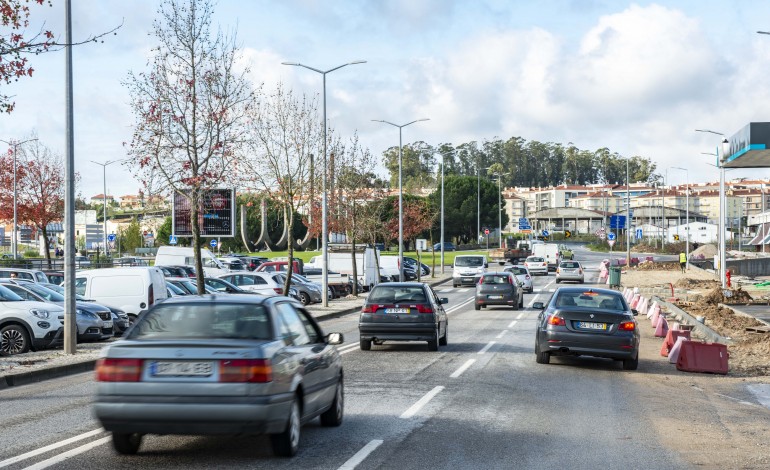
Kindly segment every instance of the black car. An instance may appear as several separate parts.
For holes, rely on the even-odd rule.
[[[634,317],[639,313],[635,310],[630,308],[620,292],[608,289],[575,287],[560,287],[553,295],[547,304],[535,302],[532,308],[541,309],[537,323],[535,350],[537,363],[548,364],[552,355],[591,356],[614,359],[623,363],[623,370],[637,370],[640,336],[638,325]]]
[[[386,341],[427,341],[429,351],[437,351],[439,346],[448,344],[448,318],[442,305],[448,302],[448,298],[439,298],[428,284],[412,282],[397,283],[379,283],[370,292],[362,308],[359,320],[360,348],[365,351],[370,350],[373,342],[379,345]]]
[[[159,268],[163,273],[164,277],[169,277],[176,278],[185,277],[183,278],[189,277],[186,270],[179,266],[165,266],[161,265],[155,267]]]
[[[475,299],[474,304],[476,310],[492,305],[510,306],[515,310],[523,307],[523,290],[520,286],[514,274],[510,272],[502,271],[504,272],[490,272],[482,275],[476,287]]]
[[[419,262],[415,259],[410,257],[403,257],[404,265],[411,268],[416,271]],[[421,276],[425,276],[430,274],[431,270],[427,265],[423,263],[419,263],[421,270]]]

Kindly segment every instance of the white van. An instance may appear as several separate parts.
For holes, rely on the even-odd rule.
[[[379,282],[378,277],[374,274],[375,256],[379,255],[379,250],[375,250],[371,248],[366,248],[363,252],[356,252],[356,272],[359,283],[367,288]],[[334,253],[328,253],[329,271],[348,275],[352,277],[353,271],[352,253],[348,252],[336,252]],[[322,255],[311,257],[308,263],[303,264],[305,268],[311,268],[322,269]]]
[[[382,255],[379,260],[380,272],[381,277],[388,278],[397,283],[400,279],[399,258],[397,255]]]
[[[548,262],[548,271],[555,271],[560,261],[559,248],[557,244],[551,243],[535,244],[533,247],[532,255],[544,258]]]
[[[176,265],[195,266],[193,247],[160,246],[156,255],[155,262],[155,266],[171,266]],[[205,277],[215,277],[231,272],[207,249],[201,249],[201,260]]]
[[[75,288],[77,293],[100,304],[104,304],[123,310],[129,317],[132,323],[140,313],[148,309],[154,304],[167,298],[166,282],[163,273],[159,268],[137,266],[99,269],[75,272]]]
[[[486,256],[482,255],[457,255],[454,260],[453,273],[453,287],[465,285],[474,285],[478,283],[481,276],[487,271],[488,263]]]

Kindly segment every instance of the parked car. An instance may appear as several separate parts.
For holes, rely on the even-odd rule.
[[[297,292],[300,300],[304,305],[308,305],[312,303],[320,303],[323,299],[322,288],[316,284],[309,281],[300,275],[292,273],[291,280],[291,285]],[[285,283],[286,276],[285,273],[273,273],[274,279],[282,285]]]
[[[167,284],[173,285],[181,289],[185,292],[185,295],[198,295],[198,290],[197,285],[195,281],[185,277],[168,277],[165,279]],[[207,285],[204,285],[205,292],[209,294],[215,294],[219,292]]]
[[[513,273],[504,271],[502,272],[489,272],[482,275],[480,280],[476,287],[474,305],[476,310],[492,305],[498,305],[509,306],[516,310],[523,307],[523,290],[520,286]]]
[[[190,295],[186,290],[176,286],[170,283],[166,283],[166,287],[168,298],[181,296]]]
[[[0,285],[0,355],[8,355],[25,353],[30,350],[38,350],[63,345],[63,329],[64,309],[56,305],[42,302],[26,301],[4,286]]]
[[[556,283],[559,283],[563,281],[574,281],[580,283],[584,283],[584,274],[582,266],[579,261],[561,261],[557,267],[556,276]]]
[[[145,434],[270,434],[274,453],[281,456],[294,456],[299,448],[301,425],[318,416],[322,426],[340,426],[344,412],[343,371],[341,358],[335,347],[344,341],[341,333],[325,334],[315,320],[299,303],[283,297],[272,297],[235,295],[226,297],[212,296],[172,298],[156,305],[140,318],[124,339],[106,347],[95,367],[96,387],[94,414],[104,428],[112,434],[113,447],[119,454],[137,454]]]
[[[177,278],[184,277],[188,277],[187,271],[180,266],[176,266],[156,265],[156,267],[162,271],[163,275],[167,278],[172,277]]]
[[[527,267],[523,265],[513,265],[508,267],[504,268],[504,272],[505,271],[513,273],[516,278],[522,286],[523,290],[528,293],[533,293],[534,289],[533,286],[532,277]]]
[[[48,278],[44,272],[40,270],[20,268],[1,267],[0,270],[0,279],[13,279],[28,280],[34,282],[49,282]]]
[[[223,274],[216,277],[227,281],[245,290],[247,290],[268,296],[279,295],[283,293],[283,285],[273,279],[272,273],[266,272],[240,272],[234,273]]]
[[[551,356],[564,355],[610,358],[623,363],[623,370],[637,370],[640,339],[640,333],[635,317],[639,312],[630,308],[620,292],[608,289],[576,287],[559,287],[547,303],[535,302],[533,308],[541,310],[537,320],[535,351],[537,363],[548,364]]]
[[[149,266],[149,261],[144,259],[137,257],[130,256],[128,257],[113,258],[113,266]]]
[[[49,283],[57,285],[63,284],[64,280],[64,271],[54,270],[55,271],[44,270],[43,272],[45,273]]]
[[[221,293],[236,294],[256,294],[256,292],[245,290],[223,279],[206,277],[204,281],[209,287]]]
[[[109,309],[112,315],[113,327],[115,336],[121,336],[130,325],[131,323],[130,319],[125,312],[113,306],[100,304]],[[56,292],[63,296],[65,292],[65,288],[61,285],[41,283],[40,285]],[[94,301],[86,298],[78,294],[75,294],[76,301],[90,302],[94,304]]]
[[[404,263],[406,267],[414,268],[416,272],[416,269],[418,262],[416,259],[409,257],[404,257]],[[423,263],[419,263],[421,270],[421,276],[425,276],[429,275],[431,271],[430,267]]]
[[[91,261],[89,257],[80,255],[76,255],[74,258],[76,269],[86,268],[90,268],[91,266]]]
[[[240,258],[234,257],[221,257],[217,259],[229,270],[232,271],[238,271],[247,270],[245,265]]]
[[[384,283],[376,285],[370,292],[362,308],[359,320],[360,348],[365,351],[370,350],[373,342],[378,345],[382,344],[386,341],[427,341],[429,351],[437,351],[440,345],[448,345],[448,318],[442,305],[448,302],[448,298],[439,298],[431,287],[424,283],[409,282],[407,283]]]
[[[538,274],[543,275],[548,275],[548,264],[545,258],[537,256],[531,256],[526,258],[524,264],[532,275]]]
[[[98,304],[80,301],[76,301],[76,315],[77,341],[82,342],[105,340],[111,338],[114,334],[112,315],[108,308]],[[36,283],[28,282],[24,283],[2,282],[2,286],[10,290],[23,299],[28,301],[52,303],[63,308],[65,297],[57,292]]]
[[[248,271],[254,271],[257,267],[263,263],[268,261],[268,259],[264,257],[247,256],[242,258],[242,261]]]
[[[449,242],[444,242],[444,250],[445,252],[450,251],[455,251],[456,249],[453,243]],[[434,244],[433,249],[434,252],[438,252],[441,251],[441,242]]]

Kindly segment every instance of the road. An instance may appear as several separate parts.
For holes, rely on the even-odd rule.
[[[4,404],[3,431],[0,435],[0,468],[123,469],[149,468],[360,469],[463,469],[560,468],[583,469],[610,468],[693,468],[692,464],[666,442],[666,436],[656,431],[651,412],[658,397],[651,397],[643,381],[630,379],[644,373],[623,371],[618,362],[596,359],[555,358],[550,365],[536,365],[534,351],[534,323],[538,312],[528,307],[535,301],[547,299],[555,288],[554,275],[535,277],[535,293],[525,295],[525,309],[516,311],[500,307],[474,311],[472,288],[437,287],[440,296],[449,298],[450,344],[431,354],[424,343],[386,343],[367,352],[358,349],[357,318],[355,314],[321,322],[325,332],[341,331],[347,340],[340,348],[344,363],[346,380],[346,417],[340,428],[322,428],[317,421],[303,427],[299,454],[291,460],[273,457],[267,437],[146,436],[139,455],[125,458],[114,453],[107,435],[91,415],[90,404],[94,388],[92,374],[83,374],[0,391],[0,400]],[[600,254],[595,261],[578,248],[576,259],[586,258],[588,281],[595,280]]]

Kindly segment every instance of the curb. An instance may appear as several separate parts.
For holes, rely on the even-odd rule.
[[[40,382],[46,380],[87,372],[93,371],[96,363],[95,359],[86,360],[86,361],[32,371],[11,374],[4,377],[0,378],[0,390],[12,387]]]
[[[698,335],[711,342],[729,345],[734,344],[731,339],[722,336],[698,321],[689,314],[676,306],[656,296],[654,296],[661,306],[665,306],[677,320],[684,321],[693,326],[693,329]]]

